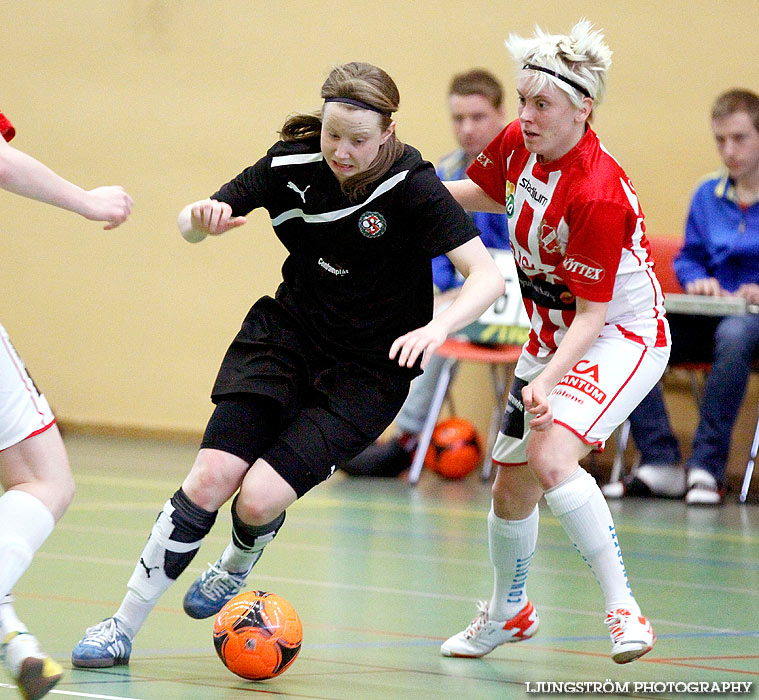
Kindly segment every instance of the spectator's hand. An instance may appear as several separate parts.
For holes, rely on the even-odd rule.
[[[429,324],[409,332],[395,340],[390,348],[389,357],[392,361],[397,355],[399,366],[412,367],[421,354],[425,354],[421,364],[422,370],[426,367],[432,355],[446,340],[448,332],[444,327],[433,319]]]
[[[740,286],[733,295],[744,298],[748,304],[759,304],[759,284],[752,283],[748,283]]]
[[[89,220],[100,221],[108,221],[103,230],[112,230],[124,222],[130,214],[133,203],[131,196],[120,186],[102,186],[86,192],[86,204],[83,216]]]
[[[215,200],[208,199],[195,202],[191,207],[192,229],[204,231],[212,235],[218,235],[246,223],[246,217],[233,217],[231,206],[225,202]]]
[[[689,294],[711,296],[727,296],[729,294],[721,288],[718,281],[714,278],[702,278],[688,282],[685,286],[685,292]]]
[[[539,431],[548,430],[553,424],[553,417],[551,407],[545,390],[540,384],[538,379],[526,385],[522,390],[522,399],[525,410],[536,417],[530,420],[529,424],[532,430]]]

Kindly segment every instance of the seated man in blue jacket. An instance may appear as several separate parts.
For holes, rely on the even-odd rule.
[[[693,439],[692,452],[683,470],[680,466],[680,450],[669,423],[660,387],[655,387],[630,416],[632,434],[641,453],[641,466],[626,486],[627,495],[682,497],[691,505],[718,505],[723,503],[727,486],[725,476],[732,431],[746,388],[752,363],[759,353],[759,314],[721,317],[673,315],[669,316],[672,335],[671,362],[712,361],[712,367],[705,385],[698,426]],[[739,296],[751,304],[759,304],[759,96],[747,90],[731,90],[718,97],[712,109],[712,129],[724,168],[701,181],[693,196],[687,220],[684,244],[675,261],[675,272],[686,293],[715,296]]]

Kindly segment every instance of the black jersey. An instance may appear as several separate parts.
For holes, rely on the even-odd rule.
[[[289,253],[282,267],[283,281],[276,298],[291,310],[318,347],[328,352],[355,357],[387,367],[389,347],[397,337],[430,321],[434,299],[430,259],[454,249],[480,233],[439,180],[431,163],[424,161],[417,150],[407,145],[400,160],[356,202],[347,197],[320,152],[318,138],[301,142],[278,142],[263,158],[225,185],[211,198],[228,203],[236,217],[259,207],[267,208],[276,234]]]

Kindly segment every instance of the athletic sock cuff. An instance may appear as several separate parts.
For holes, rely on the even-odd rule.
[[[559,517],[576,509],[586,504],[595,491],[600,491],[594,478],[580,466],[573,474],[559,484],[546,491],[544,495],[547,504],[555,516]]]
[[[3,534],[18,533],[34,553],[42,545],[53,530],[55,523],[55,519],[52,513],[44,503],[34,495],[20,489],[12,489],[5,492],[0,498],[0,530]]]
[[[234,545],[240,549],[250,551],[255,551],[264,547],[276,534],[284,522],[287,513],[284,511],[272,521],[261,526],[248,525],[241,520],[236,511],[236,506],[239,496],[235,496],[231,508],[233,525],[232,532],[232,540]]]
[[[205,510],[192,502],[181,488],[168,500],[182,524],[181,532],[175,531],[171,538],[181,542],[190,542],[203,539],[210,531],[216,521],[217,512]],[[172,519],[177,521],[173,515]]]
[[[539,510],[537,504],[528,517],[521,520],[508,520],[501,518],[495,514],[493,506],[491,501],[491,507],[488,516],[488,524],[492,531],[500,536],[511,539],[515,539],[522,536],[526,527],[532,529],[532,520],[539,518]]]

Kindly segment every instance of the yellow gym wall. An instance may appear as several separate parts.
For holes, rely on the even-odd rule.
[[[708,109],[716,93],[733,86],[759,87],[759,26],[756,0],[715,3],[711,0],[533,2],[314,0],[38,0],[16,4],[4,15],[0,35],[5,65],[0,107],[17,127],[16,145],[83,187],[122,183],[135,199],[133,215],[122,228],[109,232],[72,214],[2,193],[3,266],[0,318],[63,424],[195,433],[202,431],[210,411],[209,391],[222,356],[252,301],[275,290],[284,253],[262,212],[255,212],[246,227],[194,246],[183,242],[175,227],[176,214],[186,203],[207,196],[266,151],[288,113],[319,107],[319,87],[333,64],[364,59],[384,67],[399,84],[403,101],[397,118],[399,136],[434,161],[454,147],[444,97],[451,74],[477,65],[492,69],[505,80],[508,116],[515,117],[514,69],[503,43],[509,32],[531,33],[536,23],[551,32],[565,32],[583,15],[603,29],[614,54],[606,102],[597,111],[595,126],[608,149],[620,160],[635,183],[652,233],[679,235],[689,195],[698,177],[719,164],[709,131]],[[486,374],[466,367],[456,387],[459,411],[484,424],[488,406],[481,398]]]

